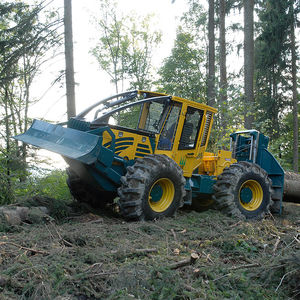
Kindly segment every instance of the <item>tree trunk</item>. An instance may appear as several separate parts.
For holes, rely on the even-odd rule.
[[[209,0],[209,10],[208,31],[209,48],[208,59],[208,76],[207,93],[207,97],[208,105],[213,106],[215,105],[215,36],[214,29],[215,25],[214,18],[214,0]]]
[[[297,80],[297,67],[296,62],[297,58],[296,54],[295,37],[295,31],[294,29],[295,23],[293,7],[294,2],[293,0],[291,5],[292,9],[292,19],[293,17],[291,24],[291,41],[292,63],[292,80],[293,100],[293,104],[292,108],[293,114],[293,169],[297,174],[299,168],[298,164],[299,156],[299,138],[298,133],[299,135],[298,113],[298,101]]]
[[[12,194],[11,173],[11,147],[10,142],[11,134],[9,120],[10,115],[9,111],[8,86],[5,86],[4,99],[5,122],[5,134],[4,134],[6,142],[6,150],[5,148],[6,159],[5,168],[6,168],[5,172],[6,190],[6,201],[9,203],[12,199]]]
[[[220,94],[221,108],[223,108],[221,111],[221,128],[222,126],[224,133],[226,130],[227,124],[226,109],[228,109],[227,104],[227,80],[226,59],[226,29],[225,25],[226,7],[226,1],[224,0],[220,0],[220,17],[219,15],[220,23],[220,57]]]
[[[71,0],[64,0],[64,19],[65,35],[64,33],[65,39],[65,54],[66,76],[66,82],[67,104],[67,113],[68,119],[76,115],[75,96],[75,85],[74,76],[73,53],[73,44],[72,21],[72,7]]]
[[[253,18],[254,4],[254,0],[244,0],[244,87],[245,97],[244,108],[245,106],[244,113],[245,120],[244,125],[246,129],[251,129],[253,125],[254,117],[253,113],[254,113],[253,109],[254,103],[254,89],[253,85],[254,71],[254,39]]]

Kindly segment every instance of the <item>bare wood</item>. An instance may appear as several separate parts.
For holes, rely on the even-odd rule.
[[[279,289],[285,277],[290,274],[294,272],[294,271],[297,269],[293,270],[283,275],[283,277],[282,277],[280,282],[275,291],[277,294],[278,289]]]
[[[239,221],[238,222],[229,226],[231,228],[235,227],[241,224],[243,222]]]
[[[201,252],[206,256],[206,258],[209,262],[213,263],[213,261],[210,257],[210,254],[206,254],[206,252],[204,251]]]
[[[185,284],[183,285],[186,290],[192,292],[196,291],[196,289],[189,285]]]
[[[280,242],[280,237],[278,237],[274,245],[273,251],[273,255],[274,255]]]
[[[67,105],[67,111],[68,119],[76,115],[75,96],[75,86],[74,73],[73,50],[73,42],[72,19],[72,4],[71,0],[64,0],[64,15],[65,35],[64,33],[65,39],[65,51],[66,79],[66,83]]]
[[[214,282],[219,280],[223,278],[231,275],[231,273],[227,273],[229,274],[226,274],[217,278],[211,281],[213,281]]]
[[[116,274],[119,274],[119,271],[112,271],[108,272],[94,273],[85,274],[85,278],[90,278],[98,276],[99,277],[103,276],[104,277]]]
[[[257,263],[253,263],[251,264],[247,264],[234,267],[230,268],[230,270],[236,270],[246,268],[251,268],[258,267],[261,265]]]
[[[175,232],[174,229],[171,229],[171,232],[173,236],[175,241],[177,242],[177,237]]]
[[[155,253],[159,251],[155,248],[149,248],[147,249],[135,249],[135,253]]]
[[[159,251],[155,248],[147,248],[145,249],[136,249],[132,251],[127,253],[126,251],[112,250],[111,253],[113,254],[120,253],[124,253],[126,255],[138,254],[142,254],[155,253]]]
[[[194,264],[195,262],[199,257],[200,256],[196,253],[191,253],[191,254],[190,258],[185,259],[175,263],[171,264],[170,267],[171,269],[175,269],[183,267],[189,265]]]
[[[39,250],[35,249],[22,246],[12,242],[0,242],[0,246],[3,245],[11,245],[24,250],[29,251],[36,253],[49,255],[49,253],[45,251],[41,250]]]
[[[71,243],[62,238],[62,237],[58,231],[56,227],[53,223],[50,223],[54,226],[53,227],[57,234],[59,238],[60,243],[61,242],[66,246],[70,247],[74,247],[75,246]]]

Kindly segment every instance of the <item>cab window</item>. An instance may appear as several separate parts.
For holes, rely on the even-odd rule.
[[[174,102],[169,113],[160,137],[159,142],[157,148],[159,150],[172,150],[173,146],[179,118],[182,105],[180,103],[176,103]]]
[[[202,121],[203,117],[203,111],[192,107],[188,107],[183,126],[178,150],[193,149],[196,147],[197,140],[201,126]]]

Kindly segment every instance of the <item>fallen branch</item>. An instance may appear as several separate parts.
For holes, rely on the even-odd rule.
[[[171,232],[174,238],[175,242],[177,242],[177,237],[175,232],[174,229],[171,229]]]
[[[55,231],[59,239],[59,243],[60,242],[65,246],[70,247],[74,247],[74,245],[63,238],[56,227],[54,223],[53,225],[52,221],[51,224]]]
[[[213,263],[213,261],[210,257],[210,254],[206,254],[206,252],[204,251],[201,252],[206,256],[206,258],[209,262]]]
[[[228,227],[232,228],[235,227],[241,224],[243,222],[239,221],[238,222],[233,224]]]
[[[296,270],[293,270],[289,272],[285,274],[284,274],[280,281],[280,282],[275,291],[277,294],[277,292],[279,288],[282,284],[283,281],[286,276],[294,272]]]
[[[199,257],[200,256],[196,253],[191,253],[191,254],[190,258],[174,263],[170,265],[170,269],[175,269],[180,268],[185,266],[194,264],[195,262]]]
[[[34,252],[32,253],[37,253],[47,255],[49,255],[49,253],[45,251],[26,247],[16,244],[12,242],[0,242],[0,246],[3,245],[11,245],[24,250]]]
[[[109,276],[115,274],[119,274],[119,271],[115,271],[115,272],[112,271],[110,272],[94,273],[88,274],[84,277],[89,278],[99,276]]]
[[[211,281],[213,282],[217,281],[221,279],[231,275],[231,273],[227,273],[229,274],[226,274],[217,278]]]
[[[142,253],[155,253],[159,251],[155,248],[149,248],[147,249],[135,249],[135,250],[134,252],[139,254]]]
[[[275,243],[273,250],[273,255],[275,255],[275,253],[280,242],[280,238],[279,235]]]
[[[111,254],[116,254],[118,253],[123,254],[127,256],[139,254],[137,255],[145,255],[151,253],[155,253],[159,251],[155,248],[147,248],[145,249],[136,249],[130,252],[123,251],[117,250],[113,250],[112,249]]]
[[[257,263],[253,263],[251,264],[247,264],[233,267],[228,270],[236,270],[246,268],[251,268],[258,267],[261,265]]]
[[[183,285],[186,290],[192,292],[194,292],[198,290],[189,285],[185,284]]]

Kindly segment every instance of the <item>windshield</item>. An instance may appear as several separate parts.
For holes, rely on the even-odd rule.
[[[142,109],[140,117],[138,129],[147,131],[152,132],[159,133],[163,124],[163,122],[166,116],[168,108],[169,107],[166,102],[161,102],[151,101],[153,102],[144,103]]]
[[[145,131],[153,133],[159,133],[161,129],[167,114],[169,106],[169,98],[165,97],[155,100],[143,100],[142,103],[134,103],[125,107],[120,107],[109,113],[105,114],[101,117],[92,122],[93,125],[102,124],[100,125],[107,124],[124,127],[132,129]]]

